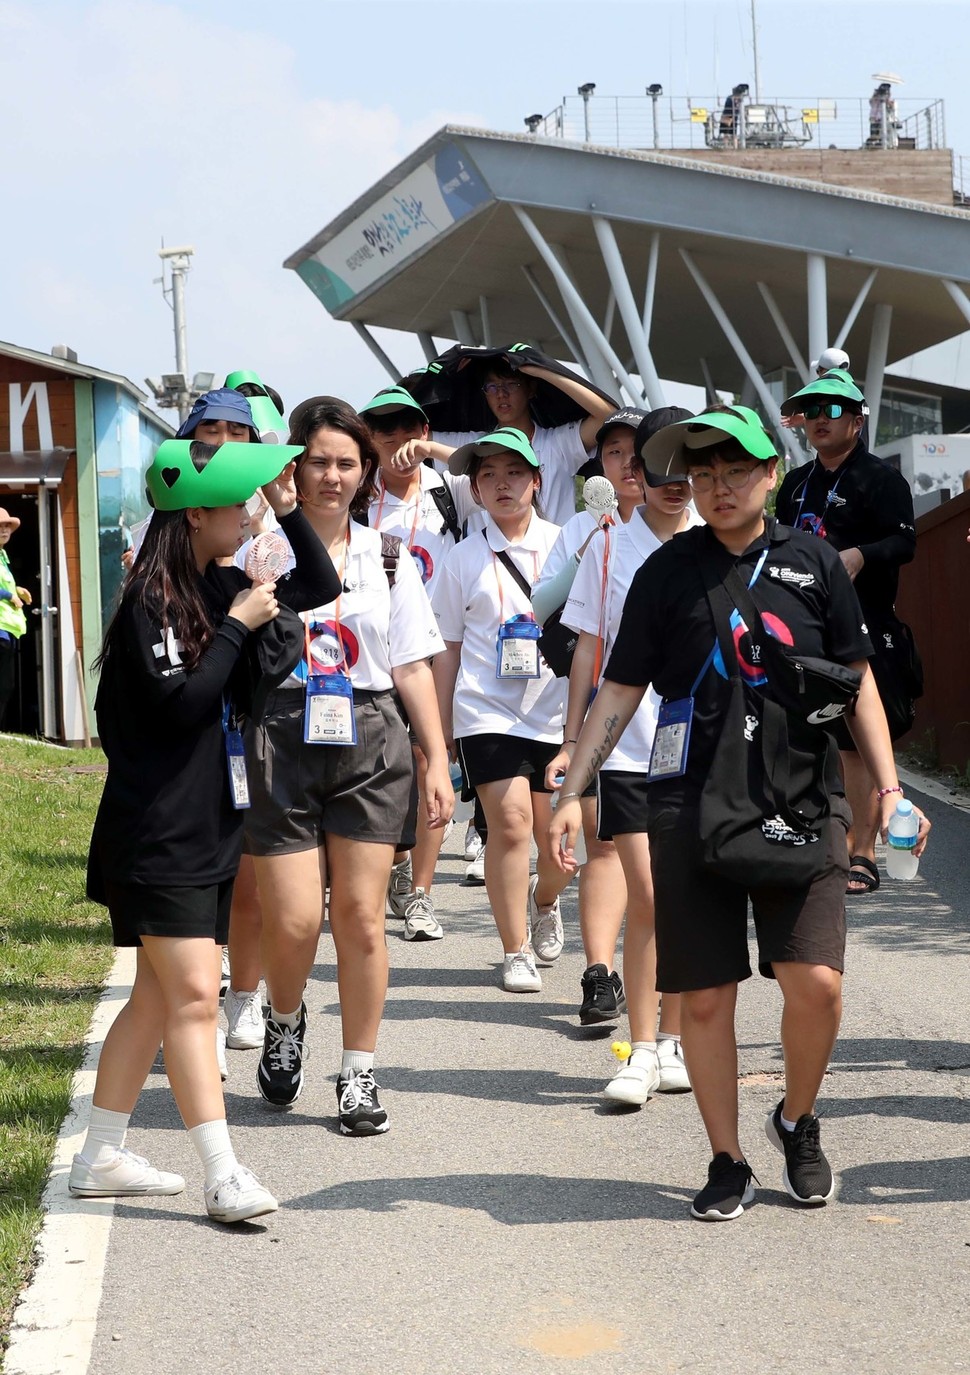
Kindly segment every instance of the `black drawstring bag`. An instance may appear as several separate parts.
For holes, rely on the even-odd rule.
[[[802,887],[807,885],[826,868],[830,803],[825,777],[836,745],[831,734],[807,723],[808,716],[790,716],[768,690],[751,688],[742,680],[729,620],[735,602],[749,626],[755,620],[762,648],[767,640],[759,616],[749,617],[732,587],[730,596],[712,563],[702,563],[706,590],[729,683],[729,698],[720,737],[700,799],[699,825],[704,867],[747,888],[762,886]],[[740,578],[734,575],[747,603],[751,601]]]

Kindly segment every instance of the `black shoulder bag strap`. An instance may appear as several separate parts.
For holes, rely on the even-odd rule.
[[[730,618],[736,604],[752,634],[756,625],[763,640],[764,630],[762,621],[741,578],[733,567],[723,578],[711,558],[702,557],[699,561],[724,665],[733,691],[737,691],[741,680],[737,660],[737,652],[730,626]],[[783,709],[765,694],[760,702],[762,706],[760,727],[762,760],[767,788],[780,816],[794,829],[801,831],[806,821],[793,810],[789,799],[791,783],[787,718]],[[736,584],[741,588],[742,599],[732,601]],[[751,617],[744,603],[755,611]]]
[[[462,531],[453,495],[447,482],[443,479],[443,485],[439,487],[433,487],[429,489],[433,501],[443,521],[445,530],[451,533],[456,543],[462,539]]]
[[[509,556],[506,550],[498,551],[492,550],[493,554],[504,566],[531,603],[532,587],[525,577]],[[487,532],[483,530],[483,536],[488,544]]]

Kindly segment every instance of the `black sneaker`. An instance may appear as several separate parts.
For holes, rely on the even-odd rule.
[[[257,1086],[263,1099],[274,1106],[285,1107],[295,1102],[301,1094],[304,1079],[302,1065],[306,1024],[306,1007],[301,1005],[300,1025],[295,1029],[281,1025],[268,1016],[265,1024],[263,1048],[257,1071]]]
[[[579,1015],[580,1024],[584,1026],[613,1021],[626,1009],[626,1002],[622,981],[618,973],[608,973],[605,964],[599,963],[587,968],[580,979],[583,997]]]
[[[371,1070],[363,1070],[340,1075],[336,1084],[340,1130],[342,1134],[365,1136],[386,1132],[389,1128],[388,1114],[379,1103],[376,1081]]]
[[[753,1172],[745,1160],[734,1160],[727,1152],[719,1152],[711,1162],[708,1171],[708,1184],[696,1195],[691,1208],[691,1215],[696,1219],[713,1221],[730,1220],[740,1217],[745,1207],[754,1202]]]
[[[820,1145],[820,1130],[818,1117],[808,1114],[801,1116],[792,1131],[786,1131],[781,1122],[784,1098],[766,1120],[765,1129],[768,1140],[785,1156],[783,1183],[789,1195],[797,1202],[811,1206],[823,1206],[833,1195],[835,1186],[832,1171]]]

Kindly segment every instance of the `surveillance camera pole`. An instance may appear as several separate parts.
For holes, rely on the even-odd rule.
[[[183,376],[184,384],[178,398],[178,411],[181,424],[187,417],[190,407],[187,352],[187,332],[185,310],[185,276],[190,269],[191,249],[185,249],[177,255],[170,258],[172,307],[174,320],[176,371]]]

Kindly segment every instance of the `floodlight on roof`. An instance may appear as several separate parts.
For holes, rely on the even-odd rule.
[[[535,134],[538,130],[540,126],[544,121],[544,116],[540,114],[533,114],[524,118],[524,122],[528,130],[531,134]]]

